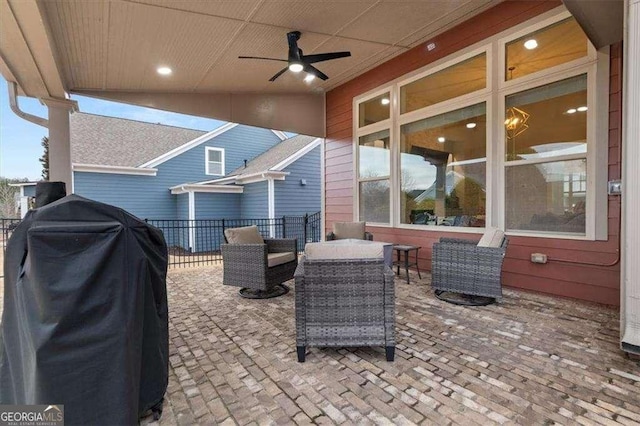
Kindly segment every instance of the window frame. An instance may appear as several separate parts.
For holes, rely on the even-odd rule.
[[[507,81],[505,68],[507,43],[573,16],[562,5],[555,9],[452,54],[363,94],[353,98],[352,106],[353,110],[353,219],[359,220],[360,183],[358,165],[359,137],[382,130],[390,130],[390,174],[388,178],[390,186],[390,223],[369,223],[374,226],[430,231],[470,233],[483,233],[485,228],[461,227],[445,227],[429,224],[401,224],[400,169],[400,130],[402,125],[482,102],[486,104],[486,227],[495,226],[505,230],[506,167],[528,164],[587,158],[587,205],[585,234],[555,233],[543,233],[539,231],[507,231],[509,235],[546,238],[585,240],[607,240],[607,190],[609,67],[609,47],[598,50],[587,40],[587,56]],[[509,95],[582,74],[587,74],[587,153],[537,159],[511,161],[508,165],[505,158],[504,127],[505,99]],[[469,59],[484,52],[486,56],[486,83],[485,88],[412,111],[400,114],[400,99],[401,87]],[[358,129],[359,105],[386,92],[390,93],[390,118]]]
[[[205,147],[205,174],[212,176],[225,176],[225,149],[217,147]],[[221,165],[221,174],[213,173],[210,172],[210,167],[209,153],[212,151],[216,151],[221,153],[221,161],[219,162]],[[214,163],[219,163],[217,162],[211,162]]]

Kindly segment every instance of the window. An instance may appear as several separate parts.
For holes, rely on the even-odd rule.
[[[208,175],[224,176],[225,172],[224,155],[224,149],[211,147],[206,147],[205,156],[206,156],[205,167],[205,173]]]
[[[454,226],[485,226],[486,176],[486,105],[482,103],[403,125],[401,129],[401,176],[401,223]]]
[[[498,35],[429,66],[408,77],[354,99],[354,129],[356,209],[360,220],[404,228],[442,230],[474,233],[473,228],[497,226],[513,234],[583,239],[606,239],[606,192],[599,187],[606,179],[609,60],[606,50],[596,52],[574,19],[565,10],[552,17],[541,17],[529,27]]]

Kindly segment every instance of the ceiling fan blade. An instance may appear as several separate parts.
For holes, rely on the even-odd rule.
[[[303,70],[308,73],[314,75],[322,80],[327,80],[329,77],[318,69],[307,63],[305,63],[304,66]]]
[[[268,80],[271,82],[275,81],[275,80],[285,72],[288,70],[288,67],[286,67],[277,73],[272,77]]]
[[[302,58],[303,62],[310,63],[308,64],[319,62],[336,59],[346,57],[350,57],[351,53],[348,51],[343,51],[341,52],[335,52],[329,53],[315,54],[307,55]]]
[[[261,57],[249,56],[238,56],[238,58],[243,59],[252,59],[267,60],[284,62],[288,62],[287,60],[274,58]]]

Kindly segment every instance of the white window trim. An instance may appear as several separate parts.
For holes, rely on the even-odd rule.
[[[216,147],[205,147],[205,174],[215,176],[225,176],[225,149]],[[209,169],[209,152],[216,151],[221,152],[221,174],[211,173]]]
[[[486,226],[505,227],[505,171],[507,167],[523,164],[557,161],[579,158],[587,158],[587,212],[586,235],[579,235],[548,232],[508,231],[508,234],[531,237],[579,240],[606,240],[608,223],[606,184],[608,173],[607,161],[608,149],[608,104],[609,56],[608,47],[597,52],[588,41],[587,56],[567,63],[511,80],[505,82],[505,51],[507,43],[537,30],[561,21],[572,15],[561,6],[405,75],[377,88],[353,98],[353,186],[354,190],[353,207],[353,220],[359,220],[359,183],[364,181],[389,180],[390,188],[390,223],[369,223],[373,226],[469,233],[482,232],[484,228],[435,226],[433,225],[399,224],[401,211],[399,192],[400,166],[399,139],[401,125],[482,102],[486,103],[487,112],[486,179]],[[504,127],[498,117],[503,117],[505,97],[511,94],[581,74],[587,74],[588,107],[587,134],[587,153],[506,163],[505,158]],[[487,65],[487,79],[486,88],[400,115],[399,96],[401,87],[412,82],[478,55],[486,51]],[[359,137],[388,129],[390,134],[390,176],[371,179],[359,179]],[[359,128],[359,105],[386,92],[391,94],[390,119]]]

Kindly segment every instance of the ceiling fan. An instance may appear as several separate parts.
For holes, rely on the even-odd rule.
[[[240,59],[257,59],[283,62],[287,62],[288,66],[283,69],[268,80],[272,82],[289,69],[295,73],[302,71],[326,81],[329,77],[311,64],[319,62],[331,60],[351,56],[351,53],[347,51],[304,55],[302,50],[298,47],[297,42],[300,38],[301,34],[298,30],[287,33],[287,38],[289,47],[287,60],[282,59],[261,57],[249,56],[239,56]]]

